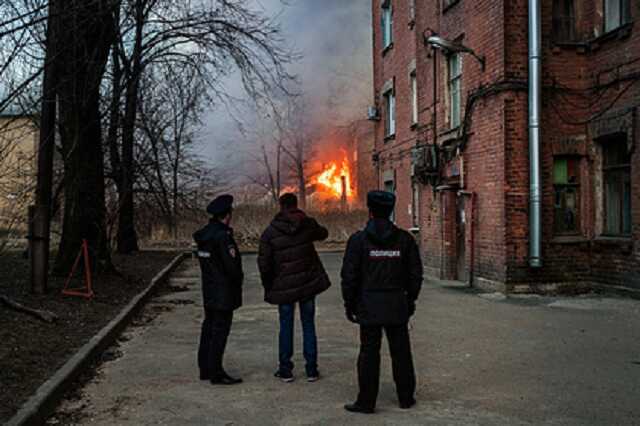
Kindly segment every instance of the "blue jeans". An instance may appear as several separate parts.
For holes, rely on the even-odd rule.
[[[315,297],[299,303],[303,335],[303,353],[306,363],[306,371],[307,375],[315,375],[317,372],[317,342],[314,319],[315,315]],[[279,305],[279,318],[280,322],[279,345],[279,365],[280,371],[292,372],[294,365],[291,360],[293,353],[294,327],[294,319],[295,303],[293,304],[285,304]]]

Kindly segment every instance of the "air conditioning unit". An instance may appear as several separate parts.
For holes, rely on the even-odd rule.
[[[411,175],[427,185],[427,183],[433,184],[439,176],[439,147],[433,144],[415,147],[412,151]]]
[[[380,116],[378,108],[375,106],[369,106],[368,109],[367,116],[368,120],[375,121],[376,121],[380,120]]]

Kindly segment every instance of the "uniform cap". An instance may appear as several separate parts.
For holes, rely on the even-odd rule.
[[[217,197],[212,201],[209,204],[206,210],[209,214],[214,215],[220,215],[224,214],[228,212],[232,209],[233,200],[233,196],[228,194],[224,194]]]

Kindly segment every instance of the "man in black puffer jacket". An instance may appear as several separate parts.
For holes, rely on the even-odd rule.
[[[292,362],[295,303],[299,303],[303,332],[303,352],[306,363],[306,373],[308,381],[316,381],[319,377],[317,362],[317,343],[314,320],[315,314],[315,296],[329,288],[331,284],[313,244],[328,237],[327,229],[319,225],[315,219],[309,217],[301,210],[297,208],[297,196],[289,193],[281,196],[279,201],[281,210],[261,236],[258,258],[258,264],[265,293],[265,301],[279,306],[280,331],[279,336],[279,368],[274,375],[287,383],[293,381],[292,371],[294,367]]]
[[[407,232],[396,227],[389,219],[395,205],[395,197],[391,192],[373,191],[367,195],[370,219],[365,229],[352,235],[348,242],[342,269],[342,291],[347,317],[350,321],[359,324],[361,345],[358,361],[358,379],[360,391],[356,403],[344,406],[349,412],[374,413],[379,385],[381,340],[383,328],[388,339],[394,380],[401,408],[409,408],[415,404],[414,396],[416,385],[408,328],[408,321],[415,311],[415,304],[422,285],[422,265],[418,247],[413,237]]]

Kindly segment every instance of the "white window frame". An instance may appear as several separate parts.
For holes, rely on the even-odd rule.
[[[411,121],[412,125],[418,124],[418,95],[417,74],[415,70],[410,73],[411,98],[411,107],[412,117]]]
[[[390,137],[395,135],[396,129],[396,105],[395,92],[393,88],[384,93],[385,105],[385,137]]]
[[[392,45],[393,41],[393,11],[392,6],[390,0],[389,0],[382,4],[381,17],[381,22],[382,40],[383,50],[387,48]]]
[[[454,53],[448,56],[447,61],[448,80],[449,102],[450,106],[449,111],[449,120],[450,128],[454,129],[461,125],[461,114],[462,92],[462,56],[458,53]]]

